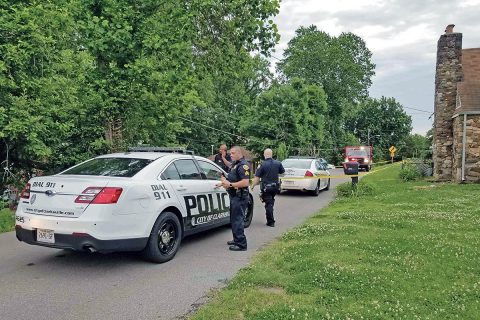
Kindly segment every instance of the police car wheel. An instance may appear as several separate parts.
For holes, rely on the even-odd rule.
[[[327,185],[325,189],[325,190],[329,190],[330,188],[330,180],[331,180],[329,177]]]
[[[182,237],[182,230],[180,222],[177,216],[171,212],[163,212],[157,219],[154,225],[145,249],[143,253],[146,259],[156,263],[163,263],[172,259],[178,251]]]
[[[312,191],[311,192],[312,195],[314,196],[318,196],[320,192],[320,186],[319,188],[320,182],[321,181],[319,181],[316,186],[316,188]]]
[[[250,193],[248,203],[247,210],[246,214],[244,218],[244,228],[248,228],[250,225],[252,221],[253,217],[253,198],[251,194]]]

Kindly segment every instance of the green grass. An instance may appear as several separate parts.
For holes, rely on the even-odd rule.
[[[191,319],[434,319],[480,319],[480,185],[433,184],[425,181],[409,182],[399,182],[399,165],[390,168],[364,177],[365,181],[374,186],[375,194],[360,197],[338,198],[328,207],[302,225],[285,234],[280,240],[272,244],[254,258],[250,266],[242,269],[226,288],[214,294],[212,300],[193,315]]]
[[[10,210],[7,208],[3,209],[0,209],[0,233],[14,230],[15,224],[15,212]]]

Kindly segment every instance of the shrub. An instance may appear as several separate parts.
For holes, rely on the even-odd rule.
[[[422,177],[421,173],[415,165],[409,164],[405,164],[400,171],[399,176],[403,181],[413,181],[418,179]]]
[[[373,195],[375,194],[375,190],[373,186],[367,182],[366,182],[362,180],[355,186],[353,186],[351,182],[341,183],[343,184],[338,185],[336,189],[338,198],[339,197],[353,197],[368,196]]]

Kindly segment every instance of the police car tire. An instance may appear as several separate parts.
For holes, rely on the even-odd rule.
[[[321,181],[318,181],[316,187],[313,191],[311,191],[312,196],[318,196],[320,192],[320,186],[319,188],[320,182]]]
[[[252,221],[253,217],[253,198],[251,194],[249,196],[249,200],[247,208],[247,214],[244,220],[244,228],[248,228],[250,225]]]
[[[329,177],[327,185],[325,188],[325,190],[329,190],[330,188],[330,184],[331,180]]]
[[[174,257],[177,252],[181,242],[182,238],[182,227],[180,222],[178,218],[174,213],[165,211],[157,219],[152,229],[150,236],[148,240],[147,245],[143,251],[143,256],[148,260],[152,262],[158,263],[162,263],[166,262],[170,260]],[[160,241],[160,232],[162,227],[167,225],[175,229],[175,237],[171,240],[175,241],[172,248],[165,253],[161,252],[159,243]]]

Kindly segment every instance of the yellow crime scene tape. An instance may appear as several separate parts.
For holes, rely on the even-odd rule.
[[[387,161],[376,162],[372,165],[376,165],[388,163],[392,163],[392,161],[391,160],[387,160]],[[343,166],[335,166],[335,168],[343,168]],[[395,163],[397,162],[399,161],[395,161]]]

